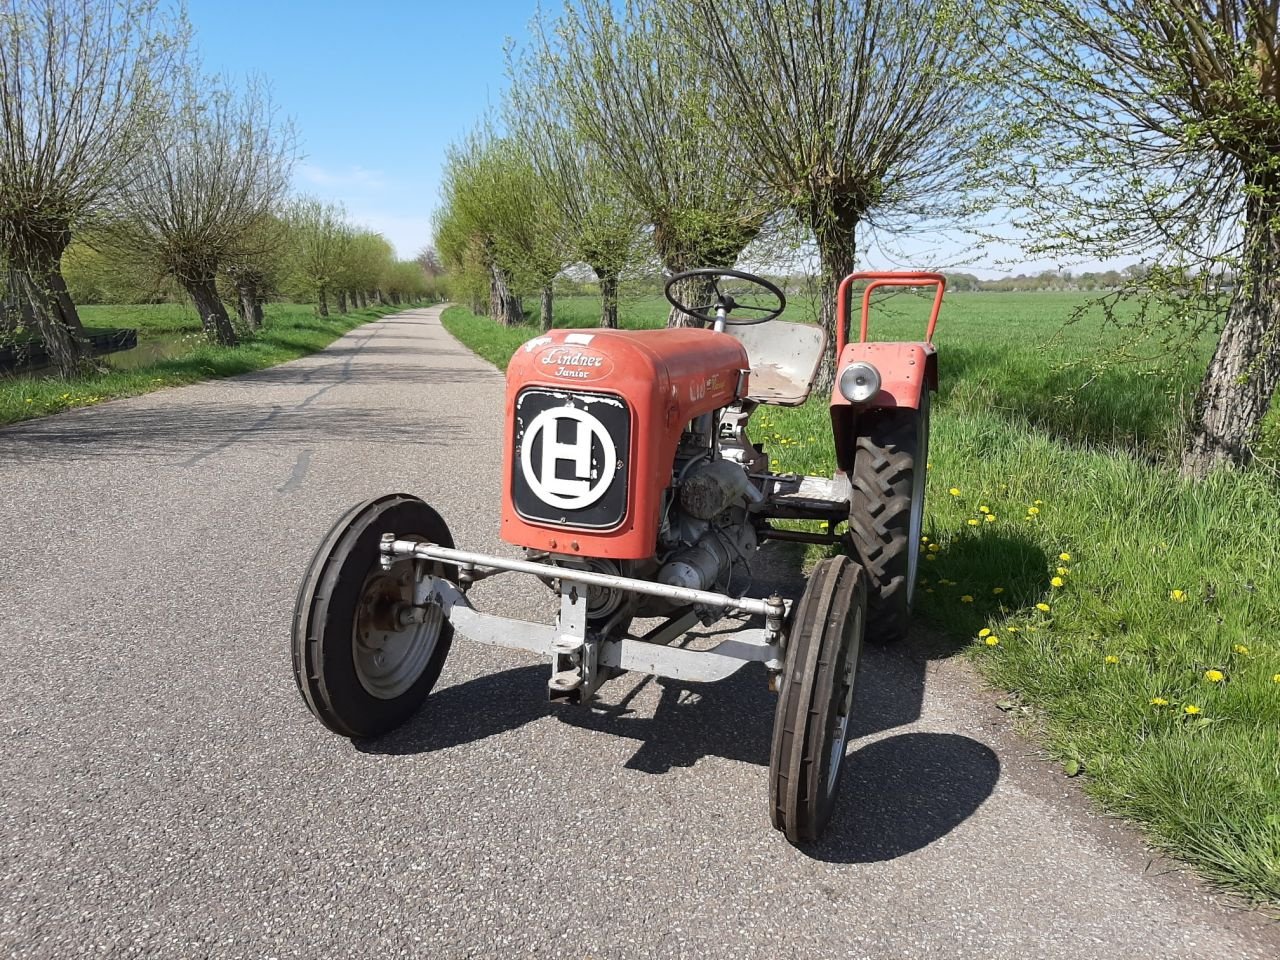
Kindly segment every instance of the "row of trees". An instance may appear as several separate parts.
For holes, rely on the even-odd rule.
[[[0,6],[0,252],[7,304],[0,322],[35,326],[59,372],[68,377],[82,371],[86,355],[82,324],[63,269],[66,257],[153,289],[172,283],[190,297],[212,342],[235,346],[240,336],[226,306],[229,301],[249,330],[260,325],[264,298],[292,287],[316,298],[320,314],[327,316],[331,297],[342,310],[371,296],[415,298],[425,292],[427,277],[418,263],[397,263],[386,239],[350,224],[339,206],[288,196],[297,143],[292,124],[281,117],[264,84],[251,80],[241,88],[203,73],[189,46],[190,31],[183,17],[154,0],[6,0]]]
[[[974,37],[992,24],[986,4],[783,0],[744,4],[632,0],[621,7],[588,0],[569,4],[557,19],[536,19],[528,48],[511,50],[502,135],[486,125],[453,148],[447,159],[435,242],[468,298],[508,324],[522,317],[519,290],[540,291],[543,324],[551,323],[550,279],[571,263],[592,268],[601,289],[603,326],[615,325],[618,279],[657,266],[672,273],[699,266],[785,260],[806,249],[818,260],[819,322],[833,328],[835,285],[857,262],[860,227],[892,233],[942,220],[955,212],[968,168],[967,148],[989,124],[988,95],[970,74],[980,53]],[[702,290],[683,291],[685,302],[705,301]],[[671,324],[689,320],[673,311]]]
[[[819,323],[832,332],[836,282],[857,265],[867,241],[892,249],[897,238],[967,224],[982,239],[1010,241],[992,226],[994,211],[1018,220],[1016,237],[1034,259],[1089,260],[1140,258],[1144,266],[1104,283],[1144,302],[1143,321],[1159,320],[1158,341],[1179,324],[1189,337],[1215,326],[1222,333],[1197,397],[1183,471],[1199,477],[1221,462],[1245,463],[1280,377],[1280,38],[1276,3],[1266,0],[1206,4],[1193,0],[1110,0],[1085,5],[1059,0],[570,0],[559,15],[535,19],[528,45],[509,51],[509,89],[500,115],[454,146],[447,159],[435,240],[461,295],[506,324],[523,318],[522,294],[539,293],[543,325],[552,323],[551,279],[572,264],[589,266],[599,281],[602,325],[616,325],[616,285],[627,273],[740,263],[790,274],[798,263],[812,263]],[[829,352],[822,371],[828,383],[834,366]]]

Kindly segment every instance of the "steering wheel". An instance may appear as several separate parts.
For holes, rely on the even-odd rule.
[[[775,319],[784,311],[786,304],[785,296],[777,286],[768,280],[746,272],[723,268],[699,268],[675,274],[666,281],[664,292],[667,300],[678,310],[705,323],[714,324],[719,319],[716,314],[723,308],[724,323],[746,325],[763,323]],[[700,277],[710,277],[716,300],[707,304],[690,307],[679,301],[673,293],[674,286],[682,281]],[[720,282],[722,278],[744,282],[748,286],[736,296],[728,290],[722,290]],[[743,302],[742,298],[758,298],[776,300],[776,305],[756,305],[750,302]],[[734,311],[749,311],[761,314],[757,317],[733,317]]]

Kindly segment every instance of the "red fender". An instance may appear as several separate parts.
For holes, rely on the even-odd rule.
[[[945,288],[945,277],[940,274],[919,272],[870,272],[851,274],[840,283],[837,300],[837,353],[836,380],[831,397],[831,412],[838,468],[847,474],[851,469],[857,435],[857,416],[863,412],[899,408],[920,409],[925,390],[936,390],[938,385],[937,352],[932,340]],[[870,295],[878,287],[915,287],[933,286],[935,293],[924,342],[868,342]],[[840,374],[850,363],[864,361],[874,366],[881,376],[881,388],[875,396],[856,406],[841,394],[838,387]],[[859,342],[848,342],[849,309],[853,283],[869,281],[863,293]]]

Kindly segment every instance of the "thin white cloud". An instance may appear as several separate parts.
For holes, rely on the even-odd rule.
[[[381,189],[387,185],[386,175],[381,171],[368,169],[358,166],[353,166],[340,170],[333,170],[309,163],[302,163],[297,170],[298,178],[303,182],[316,186],[331,188],[360,188],[376,190]]]

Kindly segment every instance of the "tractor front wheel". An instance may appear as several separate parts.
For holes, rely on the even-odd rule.
[[[843,768],[866,611],[866,583],[860,566],[846,556],[823,559],[814,570],[795,612],[788,640],[774,724],[770,765],[771,822],[794,844],[818,840],[831,818]]]
[[[904,408],[876,411],[860,418],[852,475],[848,532],[854,554],[866,571],[868,579],[867,639],[876,643],[892,643],[904,639],[908,630],[921,549],[929,434],[929,392],[922,392],[919,410]]]
[[[413,496],[395,494],[366,502],[352,509],[335,524],[320,546],[304,578],[296,602],[293,625],[292,660],[297,687],[310,710],[329,730],[346,737],[376,737],[404,723],[419,707],[437,681],[452,641],[452,627],[439,607],[414,608],[414,591],[425,561],[404,560],[383,571],[380,562],[381,536],[389,531],[406,540],[420,540],[451,548],[454,542],[444,521],[430,506]]]

